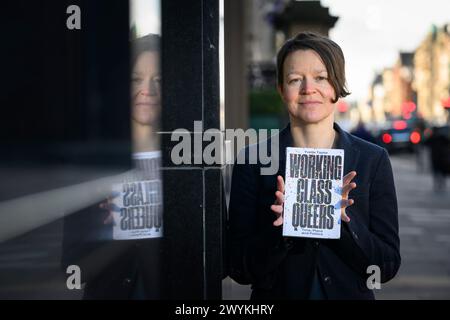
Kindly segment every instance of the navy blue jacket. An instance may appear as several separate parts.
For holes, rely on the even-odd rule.
[[[389,158],[385,149],[351,135],[335,124],[334,128],[337,134],[336,148],[345,150],[344,167],[344,175],[353,170],[358,174],[353,180],[358,187],[350,192],[349,198],[355,200],[354,204],[346,209],[347,214],[351,219],[350,223],[341,222],[341,239],[322,239],[288,238],[282,236],[282,227],[274,227],[275,214],[269,208],[275,202],[276,180],[277,175],[285,176],[286,147],[294,146],[289,125],[279,133],[279,152],[278,156],[279,168],[276,175],[260,175],[261,164],[234,164],[229,209],[229,219],[228,250],[230,262],[230,276],[240,284],[252,284],[252,299],[308,299],[311,289],[313,277],[316,271],[327,299],[374,299],[374,293],[366,286],[366,280],[373,272],[366,269],[372,264],[380,267],[382,284],[395,277],[401,262],[399,246],[397,201],[392,170]],[[243,150],[248,155],[250,149],[260,146],[254,145]],[[265,143],[271,144],[269,139]]]

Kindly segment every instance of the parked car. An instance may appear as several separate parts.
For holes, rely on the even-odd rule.
[[[385,126],[378,132],[377,139],[377,143],[382,146],[386,148],[389,152],[396,151],[405,151],[414,152],[414,147],[422,142],[424,133],[424,126],[418,126],[418,119],[411,119],[407,120],[403,119],[394,119],[387,122]]]

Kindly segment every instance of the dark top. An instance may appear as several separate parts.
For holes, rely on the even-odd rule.
[[[279,133],[279,154],[274,153],[272,159],[279,162],[278,173],[273,175],[260,175],[260,168],[269,165],[255,164],[234,164],[230,198],[228,248],[230,263],[230,276],[240,284],[252,284],[252,299],[307,299],[315,295],[310,289],[323,289],[324,298],[333,299],[374,299],[374,293],[366,286],[366,279],[373,274],[366,271],[370,265],[380,266],[380,283],[387,282],[395,276],[400,266],[397,202],[392,170],[388,155],[385,149],[348,134],[335,123],[334,127],[339,137],[336,148],[345,149],[344,174],[354,170],[358,173],[354,180],[358,186],[348,196],[356,202],[345,210],[351,219],[350,223],[343,223],[341,229],[341,239],[331,239],[283,238],[282,227],[274,227],[275,214],[269,208],[275,201],[276,175],[285,176],[285,157],[286,147],[294,145],[289,126]],[[314,272],[316,272],[321,285],[313,287]],[[244,149],[244,153],[248,156],[250,148],[255,148],[260,146],[254,145]],[[271,138],[265,142],[270,146]]]

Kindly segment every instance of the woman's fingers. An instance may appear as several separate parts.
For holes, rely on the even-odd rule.
[[[275,204],[279,204],[277,205],[283,204],[284,200],[284,194],[285,188],[284,181],[283,177],[279,175],[278,177],[277,175],[277,190],[275,194],[276,197]]]
[[[341,211],[341,218],[343,221],[348,223],[349,221],[350,223],[350,219],[346,214],[344,209],[342,213]]]
[[[283,224],[283,205],[273,205],[272,204],[271,209],[277,216],[277,218],[273,223],[274,226],[279,226]]]
[[[283,212],[284,194],[285,188],[284,181],[283,177],[279,175],[278,177],[277,175],[277,190],[275,193],[275,197],[276,197],[274,205],[271,206],[271,210],[277,215],[277,218],[273,223],[274,226],[279,226],[283,224]]]
[[[106,203],[108,202],[103,202],[99,204],[99,208],[112,212],[120,212],[120,207],[113,203],[114,202]]]
[[[356,188],[356,183],[352,182],[353,183],[350,183],[346,185],[345,184],[342,190],[342,196],[344,199],[348,198],[348,195],[351,190],[355,188]]]
[[[284,194],[285,190],[285,186],[283,177],[280,175],[278,175],[277,178],[277,190]]]
[[[341,219],[345,222],[350,222],[350,218],[348,217],[346,213],[345,208],[354,204],[354,200],[352,199],[342,199],[341,204]]]
[[[114,222],[113,214],[110,212],[107,217],[104,221],[103,223],[106,224],[113,224]]]
[[[350,172],[344,176],[343,180],[343,184],[344,186],[350,183],[357,174],[356,171],[352,171]]]
[[[279,191],[276,191],[275,196],[276,197],[275,204],[280,205],[282,205],[284,202],[284,194]]]
[[[104,201],[99,204],[99,207],[102,209],[106,210],[110,210],[110,207],[112,203],[112,199],[109,195]]]
[[[283,206],[281,205],[272,205],[271,208],[271,210],[277,214],[281,215],[283,212]]]
[[[346,213],[345,207],[346,208],[349,206],[353,205],[354,201],[353,199],[348,199],[348,194],[349,196],[350,191],[356,188],[356,183],[352,182],[351,182],[357,174],[356,171],[352,171],[350,172],[344,176],[343,181],[342,197],[341,204],[341,219],[345,222],[350,222],[350,219]]]
[[[351,206],[354,202],[354,200],[352,199],[342,199],[341,202],[341,208],[344,209],[349,206]]]
[[[282,225],[283,223],[283,217],[280,215],[273,223],[273,225],[277,227]]]
[[[118,208],[118,206],[113,203],[113,198],[109,196],[104,200],[104,201],[99,204],[99,208],[109,211],[107,216],[104,220],[103,223],[107,225],[109,224],[113,224],[114,226],[114,219],[113,212],[116,211],[120,210],[120,208]]]

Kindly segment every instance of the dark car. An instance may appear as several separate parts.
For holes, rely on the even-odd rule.
[[[417,126],[417,120],[411,119],[412,120],[397,119],[395,120],[391,120],[387,122],[385,127],[379,131],[377,138],[378,144],[384,147],[389,151],[407,151],[412,152],[414,151],[414,147],[422,142],[423,138],[424,131],[423,126]]]

